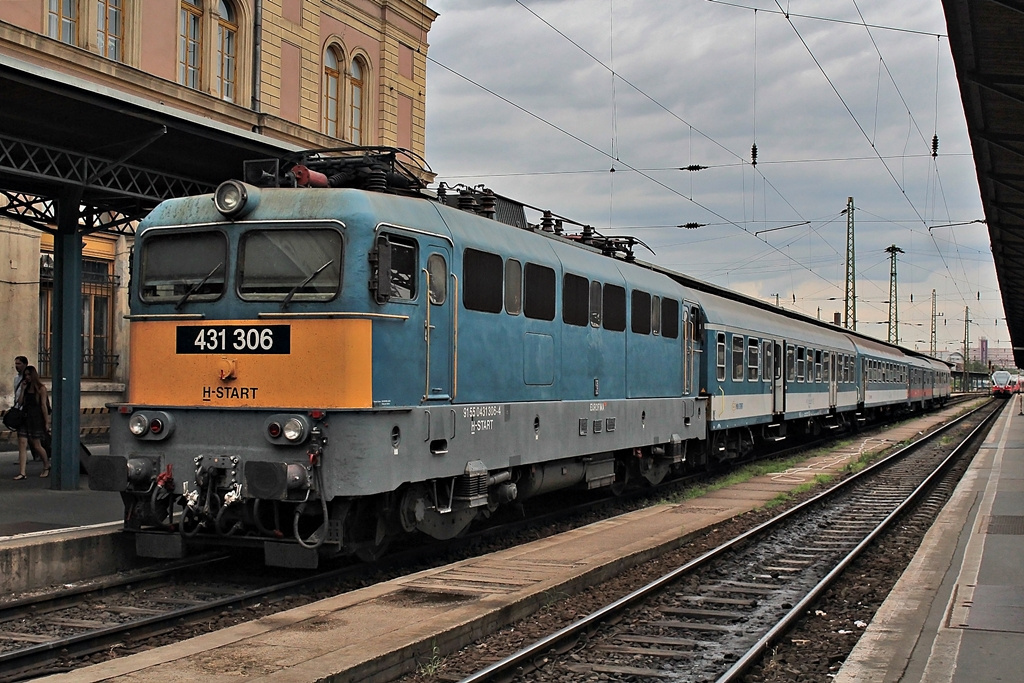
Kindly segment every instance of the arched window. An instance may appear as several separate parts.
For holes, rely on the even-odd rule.
[[[349,128],[349,141],[357,145],[361,145],[363,137],[363,117],[365,84],[364,79],[365,70],[363,60],[357,57],[351,61],[349,77],[349,114],[348,118]]]
[[[217,94],[224,100],[234,102],[236,94],[237,42],[238,24],[234,8],[227,2],[220,0],[218,7],[217,31],[218,35],[218,66],[217,81],[215,85]]]
[[[202,9],[201,0],[181,0],[180,11],[179,58],[179,67],[178,80],[180,84],[196,89],[201,89],[201,72],[200,68],[202,51]]]
[[[123,8],[123,0],[97,0],[97,45],[101,55],[112,60],[123,61],[123,41],[124,37]]]
[[[47,18],[47,36],[71,45],[77,45],[77,23],[78,19],[77,0],[49,0]]]
[[[323,132],[332,137],[339,137],[341,133],[341,127],[338,123],[341,109],[341,67],[342,61],[339,49],[335,46],[331,46],[326,50],[324,64],[323,105]]]

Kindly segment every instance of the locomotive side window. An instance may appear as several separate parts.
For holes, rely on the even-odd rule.
[[[732,335],[732,379],[735,381],[742,381],[744,377],[744,339],[742,335]]]
[[[556,284],[555,271],[550,268],[531,263],[526,263],[524,277],[524,312],[527,317],[535,319],[550,321],[555,319],[555,294]]]
[[[726,377],[726,350],[725,333],[717,333],[716,350],[716,359],[717,377],[718,381],[724,381]]]
[[[501,312],[503,303],[502,260],[500,255],[468,248],[463,251],[464,299],[465,309],[494,313]]]
[[[211,301],[219,298],[223,293],[227,270],[227,239],[220,231],[182,232],[170,234],[151,234],[142,242],[140,295],[143,301],[153,303],[179,302],[184,297],[192,301]]]
[[[602,311],[604,328],[611,331],[624,331],[626,326],[626,318],[625,289],[619,286],[609,284],[604,286]]]
[[[602,318],[602,286],[600,282],[593,280],[590,284],[590,323],[592,327],[600,327]]]
[[[251,230],[243,235],[239,246],[238,295],[245,300],[325,301],[334,298],[340,290],[342,255],[342,236],[337,230],[325,228],[311,229],[279,229]]]
[[[760,346],[758,340],[750,337],[747,341],[747,358],[748,362],[747,367],[747,381],[759,381],[760,367],[759,350]]]
[[[631,317],[631,331],[638,334],[651,334],[651,294],[640,290],[633,290],[631,296],[631,304],[632,308]]]
[[[651,323],[652,333],[655,335],[660,335],[662,322],[661,317],[661,297],[657,296],[652,296],[651,315]]]
[[[391,287],[390,299],[411,300],[415,299],[417,294],[418,270],[418,254],[417,243],[411,239],[394,235],[383,236],[390,242],[391,257],[390,261],[389,276]]]
[[[444,257],[440,254],[435,253],[428,256],[427,265],[429,296],[430,303],[434,305],[442,305],[445,303],[447,291],[447,266]]]
[[[519,315],[522,308],[522,265],[518,260],[512,259],[508,259],[505,264],[505,285],[504,292],[505,312],[511,315]]]
[[[667,298],[663,298],[661,308],[661,332],[664,337],[672,339],[678,338],[679,334],[679,323],[680,317],[679,306],[679,302],[673,299]]]
[[[588,280],[580,276],[566,273],[563,277],[563,291],[562,314],[563,322],[570,325],[583,326],[588,324],[590,308],[590,289]]]

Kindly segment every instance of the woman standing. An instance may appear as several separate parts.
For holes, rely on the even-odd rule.
[[[26,419],[18,430],[19,444],[19,464],[20,474],[13,478],[17,480],[26,480],[27,450],[30,444],[33,451],[43,461],[44,469],[39,477],[48,477],[50,470],[50,461],[41,442],[43,435],[51,430],[51,418],[46,388],[41,382],[35,366],[27,366],[24,371],[23,379],[19,388],[20,398]]]

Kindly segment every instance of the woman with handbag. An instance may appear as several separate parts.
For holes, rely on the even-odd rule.
[[[41,382],[35,366],[26,366],[19,391],[22,408],[26,414],[22,424],[18,429],[19,445],[19,473],[14,480],[26,480],[27,450],[30,445],[35,454],[43,461],[44,469],[39,477],[48,477],[50,470],[50,461],[40,439],[50,431],[51,417],[48,407],[47,390]]]

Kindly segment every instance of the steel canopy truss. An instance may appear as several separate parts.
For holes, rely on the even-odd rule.
[[[7,199],[6,206],[0,206],[1,215],[44,231],[53,232],[56,224],[56,212],[53,200],[69,192],[81,193],[79,230],[86,233],[100,231],[133,234],[135,224],[159,202],[169,198],[209,192],[215,188],[212,184],[126,163],[128,159],[166,133],[166,127],[160,126],[150,137],[123,146],[120,156],[111,158],[31,142],[0,133],[0,176],[9,187],[0,187],[0,194]]]

